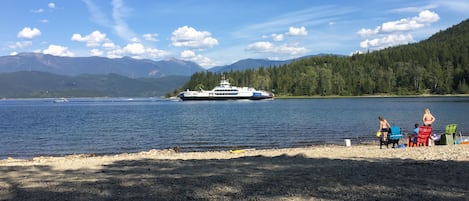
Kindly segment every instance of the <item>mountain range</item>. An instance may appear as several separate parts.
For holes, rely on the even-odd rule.
[[[182,87],[190,78],[193,73],[203,71],[218,72],[254,69],[261,67],[279,66],[295,60],[277,61],[262,59],[247,59],[228,65],[205,69],[193,62],[180,60],[172,58],[159,61],[144,59],[135,59],[128,57],[113,59],[101,57],[63,57],[37,53],[20,53],[16,55],[0,56],[0,98],[26,98],[65,97],[95,97],[99,96],[122,97],[162,96],[171,92],[175,89]]]
[[[118,58],[114,59],[102,57],[64,57],[38,53],[20,53],[16,55],[6,56],[0,56],[0,73],[8,72],[31,71],[47,72],[60,75],[75,76],[83,74],[88,74],[103,75],[113,73],[128,77],[135,78],[147,77],[158,78],[168,76],[190,76],[194,73],[208,70],[191,61],[180,60],[173,58],[157,61],[146,59],[135,59],[128,57]],[[253,69],[260,67],[280,66],[294,61],[296,59],[280,61],[264,59],[244,59],[229,65],[218,66],[208,69],[211,72],[220,72]]]
[[[94,74],[101,75],[113,73],[128,77],[136,78],[143,77],[151,77],[155,78],[175,75],[182,76],[189,76],[195,72],[203,71],[204,69],[194,62],[188,61],[184,61],[171,58],[166,60],[156,61],[145,59],[135,59],[128,57],[114,59],[102,57],[63,57],[37,53],[21,53],[11,56],[4,56],[0,57],[0,72],[36,71],[53,73],[60,75],[76,76],[83,74]]]

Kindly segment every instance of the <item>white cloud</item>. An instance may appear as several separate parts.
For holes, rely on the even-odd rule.
[[[42,51],[45,54],[49,54],[57,56],[70,56],[70,57],[74,56],[74,53],[70,52],[67,47],[59,46],[60,45],[56,45],[51,44],[48,48]]]
[[[154,59],[167,57],[169,54],[169,53],[163,50],[161,50],[154,48],[147,48],[145,49],[146,55],[147,57],[152,58]]]
[[[379,25],[378,28],[377,26],[374,30],[370,29],[367,29],[363,28],[358,31],[357,34],[362,37],[366,37],[378,34],[381,28]]]
[[[33,38],[41,35],[41,31],[39,29],[35,28],[26,27],[22,29],[17,35],[18,38],[22,38],[31,39]]]
[[[88,35],[84,36],[82,36],[79,34],[73,34],[71,40],[74,41],[82,42],[86,42],[86,46],[91,47],[101,46],[100,45],[100,44],[109,39],[106,38],[106,34],[102,33],[101,32],[96,30],[97,31],[94,31]]]
[[[403,32],[410,31],[421,28],[437,21],[440,19],[438,14],[434,12],[428,10],[424,10],[419,13],[419,15],[411,18],[405,18],[395,21],[385,22],[380,26],[376,27],[375,30],[362,28],[356,33],[362,37],[372,36],[372,35],[396,32]]]
[[[140,43],[141,42],[139,38],[135,37],[134,37],[130,39],[130,42],[135,43]]]
[[[195,52],[190,50],[184,50],[184,51],[180,53],[180,57],[183,58],[191,58],[196,56]]]
[[[218,41],[215,38],[211,37],[211,33],[206,31],[198,31],[192,27],[184,26],[180,27],[174,31],[173,31],[171,39],[172,43],[173,46],[178,47],[187,47],[194,48],[203,49],[217,45],[218,45]]]
[[[298,28],[294,27],[289,27],[289,31],[285,34],[287,35],[292,36],[305,36],[309,33],[305,30],[307,29],[303,26]]]
[[[115,49],[119,47],[117,46],[112,42],[108,42],[110,41],[103,43],[102,47],[104,47],[106,49]]]
[[[428,4],[430,5],[426,5],[419,7],[406,7],[402,8],[394,9],[391,11],[398,12],[413,12],[411,13],[417,12],[424,11],[422,10],[434,9],[438,7],[438,5],[434,4]],[[446,0],[445,0],[443,1],[448,1]]]
[[[112,24],[109,20],[107,16],[102,12],[98,6],[96,6],[92,0],[83,0],[83,1],[86,5],[91,15],[91,20],[96,23],[102,26],[108,27],[112,27],[111,24]]]
[[[198,64],[203,67],[209,67],[214,66],[217,64],[210,59],[210,58],[202,56],[203,55],[198,55],[196,56],[191,59],[190,60]]]
[[[49,3],[48,2],[48,7],[52,9],[55,9],[56,7],[55,3],[51,3],[53,2]]]
[[[14,52],[10,53],[10,56],[14,56],[18,54],[18,52]]]
[[[102,26],[113,29],[113,30],[121,39],[128,40],[136,36],[135,35],[134,32],[129,28],[125,19],[131,12],[131,9],[125,6],[124,2],[121,0],[112,0],[111,4],[112,8],[112,19],[107,15],[103,12],[101,10],[92,0],[82,0],[86,5],[91,15],[91,20],[96,23]]]
[[[130,43],[132,44],[128,44],[123,48],[124,52],[134,55],[139,55],[145,53],[145,47],[140,43]]]
[[[44,11],[44,9],[40,8],[35,10],[30,10],[30,12],[35,13],[43,13]]]
[[[112,58],[120,58],[124,56],[124,53],[122,49],[113,49],[115,50],[111,50],[107,52],[107,57]]]
[[[438,14],[434,12],[428,10],[424,10],[419,13],[419,16],[414,18],[417,21],[422,23],[429,24],[438,21],[440,18]]]
[[[23,49],[31,46],[32,45],[32,41],[20,41],[16,42],[7,46],[11,49]]]
[[[165,51],[154,48],[147,48],[142,44],[138,42],[132,42],[128,44],[124,47],[122,48],[119,46],[111,42],[105,42],[102,47],[106,49],[106,56],[110,58],[120,58],[124,56],[130,56],[135,59],[152,58],[152,59],[163,58],[169,54]]]
[[[307,49],[303,47],[289,46],[284,44],[276,48],[276,53],[284,54],[295,55],[299,55],[303,54],[307,52]]]
[[[257,43],[250,44],[246,49],[247,51],[251,51],[259,53],[272,53],[281,54],[296,55],[300,55],[305,53],[309,50],[303,47],[284,45],[277,46],[272,43],[268,42],[255,42]]]
[[[148,34],[143,34],[143,38],[148,41],[156,42],[158,41],[157,36],[158,38],[158,34],[156,33],[152,33],[154,34],[146,33]]]
[[[414,30],[420,28],[437,21],[440,19],[438,14],[434,12],[427,10],[425,10],[420,12],[418,16],[411,18],[406,18],[396,21],[386,22],[382,24],[382,29],[380,29],[384,32],[406,31]]]
[[[247,50],[255,52],[273,52],[274,46],[274,44],[269,42],[257,42],[255,43],[247,45],[249,46],[245,49]]]
[[[168,52],[154,48],[148,48],[143,45],[144,44],[138,43],[131,43],[124,46],[126,47],[121,48],[117,46],[114,46],[113,45],[114,49],[110,48],[108,48],[112,50],[107,51],[107,57],[112,58],[120,58],[127,55],[131,55],[132,58],[140,59],[145,58],[160,59],[168,56],[169,54]]]
[[[411,34],[393,34],[378,38],[367,40],[360,42],[360,47],[364,48],[375,49],[381,49],[387,47],[414,42],[414,40]]]
[[[203,67],[209,67],[214,66],[217,64],[214,62],[209,58],[199,54],[196,54],[194,51],[190,50],[185,50],[180,53],[180,58],[194,62],[198,64]]]
[[[413,17],[409,18],[405,18],[395,21],[384,22],[381,26],[379,26],[374,29],[367,29],[363,28],[358,31],[357,34],[362,37],[375,37],[371,39],[369,38],[360,42],[360,47],[364,48],[373,49],[380,49],[392,46],[414,42],[415,42],[411,33],[414,30],[422,28],[431,24],[439,20],[440,18],[438,14],[434,12],[428,10],[424,10],[419,12],[418,16]]]
[[[112,0],[112,2],[113,10],[112,15],[114,22],[113,28],[120,37],[125,39],[127,40],[134,37],[135,35],[133,31],[129,28],[125,20],[124,20],[127,15],[131,12],[131,9],[125,6],[123,0]]]
[[[92,49],[90,52],[91,55],[94,56],[101,56],[105,53],[104,52],[98,49]]]
[[[43,23],[47,23],[50,22],[46,19],[42,19],[40,20],[39,21],[39,22]]]
[[[284,35],[282,34],[272,34],[271,36],[274,41],[283,41],[284,37]]]

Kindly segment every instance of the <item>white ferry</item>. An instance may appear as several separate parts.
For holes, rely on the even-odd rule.
[[[240,99],[255,100],[272,99],[274,95],[271,93],[253,88],[247,87],[241,87],[231,86],[228,80],[226,80],[223,76],[220,82],[219,86],[217,86],[210,91],[206,91],[202,89],[198,91],[192,91],[188,89],[180,93],[177,97],[184,101],[193,100],[236,100]]]
[[[55,98],[54,103],[64,103],[69,102],[68,99],[64,98],[58,98],[60,99],[56,99]]]

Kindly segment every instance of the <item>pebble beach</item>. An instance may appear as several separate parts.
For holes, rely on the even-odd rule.
[[[378,144],[348,146],[328,145],[294,148],[257,150],[253,149],[204,152],[178,152],[174,149],[158,150],[150,150],[145,152],[98,156],[93,154],[86,154],[57,157],[37,157],[26,160],[11,158],[0,160],[0,200],[469,200],[469,145],[434,146],[430,147],[385,148],[380,149]]]

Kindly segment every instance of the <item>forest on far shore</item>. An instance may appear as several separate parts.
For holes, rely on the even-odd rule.
[[[433,94],[469,94],[469,18],[459,24],[438,33],[423,41],[416,43],[387,48],[382,50],[349,56],[329,55],[323,55],[301,59],[285,65],[263,67],[241,71],[223,72],[224,76],[235,86],[247,86],[269,91],[273,91],[276,95],[285,96],[355,96],[385,94],[406,95]],[[192,74],[191,79],[181,88],[174,91],[173,93],[187,89],[197,90],[201,88],[209,90],[219,84],[221,73],[203,72]]]

